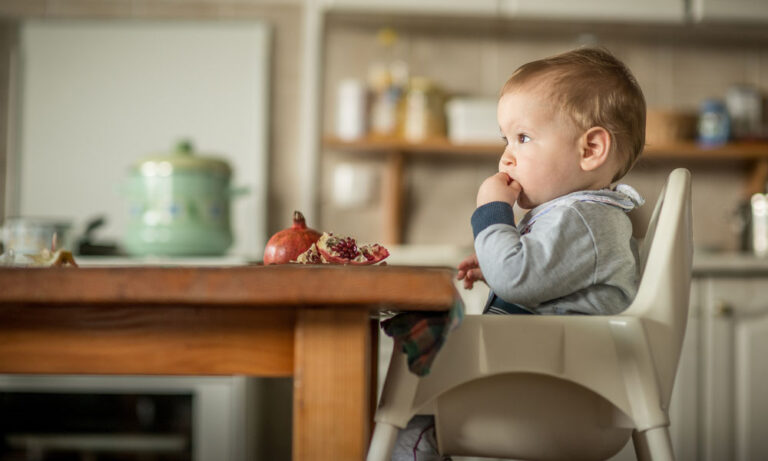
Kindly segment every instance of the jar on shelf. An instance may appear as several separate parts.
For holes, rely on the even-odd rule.
[[[719,100],[710,99],[702,102],[700,108],[698,126],[698,137],[699,143],[705,146],[710,147],[718,146],[724,144],[728,141],[730,133],[730,123],[728,113],[724,103]]]
[[[741,84],[737,84],[728,88],[726,93],[725,102],[730,119],[731,125],[731,130],[733,137],[737,139],[756,138],[762,134],[763,112],[763,98],[759,89],[753,85]]]
[[[400,114],[401,125],[399,131],[400,137],[411,142],[419,142],[435,138],[444,138],[446,134],[445,127],[444,104],[444,98],[442,93],[432,81],[424,77],[412,77],[409,83],[408,89],[401,103]]]
[[[377,38],[379,52],[383,60],[373,62],[369,65],[368,74],[368,83],[371,94],[370,121],[370,134],[376,138],[396,138],[399,125],[399,107],[408,82],[409,69],[408,65],[400,56],[403,50],[398,44],[398,34],[394,29],[386,27],[378,31]]]
[[[375,137],[395,137],[397,126],[397,109],[400,99],[400,93],[397,88],[392,85],[392,80],[391,75],[387,66],[380,64],[373,64],[369,70],[369,85],[372,95],[371,97],[372,103],[370,110],[370,126],[371,134]]]
[[[336,118],[335,123],[336,136],[340,139],[346,141],[353,141],[359,139],[364,138],[367,133],[367,89],[364,82],[359,79],[343,79],[338,85],[337,92]]]

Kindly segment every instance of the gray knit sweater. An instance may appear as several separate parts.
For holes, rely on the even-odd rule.
[[[626,185],[619,185],[614,190],[579,191],[555,199],[530,210],[515,227],[512,207],[503,202],[492,202],[478,208],[472,216],[472,225],[475,238],[475,248],[480,267],[491,292],[484,313],[505,313],[496,306],[510,303],[537,314],[616,314],[627,308],[636,294],[639,281],[638,255],[636,242],[632,235],[632,224],[625,213],[643,204],[643,200],[635,190]]]

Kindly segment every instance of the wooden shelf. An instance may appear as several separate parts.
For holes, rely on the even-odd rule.
[[[763,160],[768,159],[768,142],[735,142],[716,147],[704,147],[693,141],[658,145],[647,145],[642,155],[645,157],[654,158],[687,159],[696,160]]]
[[[488,159],[500,156],[504,146],[500,138],[498,143],[455,144],[446,139],[435,139],[418,143],[413,143],[397,139],[372,138],[355,141],[345,141],[329,136],[323,143],[326,149],[366,155],[385,155],[387,162],[387,179],[383,185],[383,193],[385,221],[384,241],[390,244],[401,244],[403,225],[403,177],[405,158],[412,155],[435,156],[462,156]],[[646,146],[641,158],[656,161],[737,161],[750,163],[750,172],[746,181],[745,196],[763,191],[768,180],[768,142],[736,142],[717,147],[703,147],[693,141],[681,142]]]
[[[397,139],[373,138],[356,141],[343,141],[333,137],[325,138],[324,146],[329,149],[365,153],[378,153],[401,152],[407,154],[441,155],[450,154],[473,156],[485,156],[500,155],[503,149],[503,144],[501,140],[497,143],[467,144],[454,144],[446,139],[435,139],[417,143],[413,143]],[[646,146],[642,156],[652,158],[686,159],[697,160],[755,160],[768,159],[768,142],[736,142],[717,147],[703,147],[693,141]]]
[[[325,148],[364,153],[389,152],[400,152],[412,154],[440,155],[449,154],[465,155],[470,156],[500,155],[504,146],[501,139],[496,143],[472,144],[454,144],[446,139],[435,139],[418,143],[412,143],[404,140],[380,138],[373,138],[356,141],[344,141],[337,138],[325,138]]]

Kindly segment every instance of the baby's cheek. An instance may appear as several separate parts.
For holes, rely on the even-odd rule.
[[[521,192],[518,197],[517,201],[517,205],[521,208],[526,209],[530,209],[534,207],[530,199],[525,193],[526,192]]]

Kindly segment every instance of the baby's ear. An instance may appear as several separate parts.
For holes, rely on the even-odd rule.
[[[608,161],[609,155],[611,148],[611,137],[609,132],[604,127],[596,126],[587,130],[581,137],[579,142],[580,158],[580,162],[581,168],[585,171],[594,171]]]

